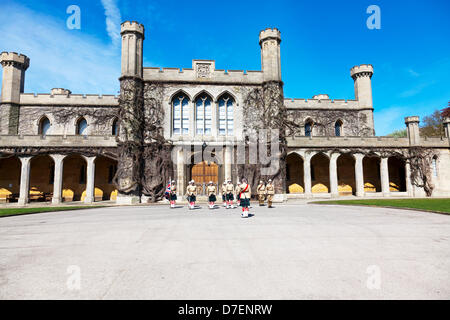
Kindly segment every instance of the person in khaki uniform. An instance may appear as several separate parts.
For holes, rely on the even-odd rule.
[[[226,207],[226,187],[227,183],[225,180],[222,185],[222,194],[223,206]]]
[[[266,187],[266,191],[268,204],[268,208],[272,208],[272,203],[275,192],[273,184],[271,179],[269,179],[267,184]]]
[[[213,209],[215,204],[214,204],[217,199],[216,196],[216,188],[212,181],[210,181],[206,190],[208,196],[209,206],[210,209]]]
[[[233,208],[233,203],[234,197],[233,192],[234,194],[234,187],[232,183],[231,179],[229,179],[226,186],[225,191],[226,189],[226,200],[227,202],[226,209]]]
[[[259,203],[259,206],[263,206],[264,204],[266,191],[266,187],[262,180],[260,181],[257,187],[257,191]]]
[[[242,212],[241,217],[243,218],[247,218],[249,213],[250,200],[251,196],[251,188],[249,184],[247,183],[247,179],[244,178],[239,186],[240,194],[240,200],[241,198],[240,204],[242,208]]]
[[[189,186],[188,184],[186,192],[187,196],[187,199],[189,203],[189,210],[194,209],[195,205],[196,198],[197,192],[197,188],[195,185],[194,179],[189,182]]]

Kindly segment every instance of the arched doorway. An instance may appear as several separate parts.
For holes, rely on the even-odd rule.
[[[191,180],[194,180],[200,194],[203,193],[204,186],[211,181],[216,185],[218,185],[219,179],[219,166],[213,162],[203,161],[192,166],[191,171]]]
[[[286,179],[287,181],[288,193],[294,194],[299,193],[304,193],[304,180],[303,163],[303,159],[297,153],[292,153],[287,156],[286,163]]]

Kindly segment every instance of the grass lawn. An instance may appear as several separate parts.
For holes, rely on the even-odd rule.
[[[355,205],[389,207],[408,208],[417,209],[427,211],[439,212],[444,213],[450,213],[450,198],[443,198],[441,199],[435,198],[431,199],[377,199],[355,200],[345,200],[323,201],[312,202],[314,203],[325,204]]]
[[[50,212],[59,211],[76,210],[81,209],[98,208],[103,206],[68,206],[66,207],[45,207],[23,208],[1,208],[0,211],[0,217],[27,214],[35,213]]]

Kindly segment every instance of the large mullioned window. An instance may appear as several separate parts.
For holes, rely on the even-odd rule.
[[[218,110],[219,116],[219,135],[232,135],[234,128],[234,121],[233,117],[234,109],[234,102],[232,98],[228,95],[223,95],[219,100]]]
[[[181,94],[174,97],[172,102],[173,114],[173,134],[180,135],[189,134],[189,100],[185,95]]]
[[[201,135],[211,135],[212,125],[212,112],[211,99],[208,95],[204,94],[197,98],[195,103],[196,109],[196,134]]]

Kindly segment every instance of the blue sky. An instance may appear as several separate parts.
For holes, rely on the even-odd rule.
[[[281,53],[285,98],[310,98],[317,93],[328,93],[331,98],[354,99],[353,83],[348,71],[355,64],[371,63],[375,71],[372,79],[376,134],[383,135],[404,127],[403,117],[416,114],[422,117],[446,106],[450,98],[450,18],[450,1],[392,1],[365,0],[343,1],[241,1],[146,1],[142,0],[124,1],[117,0],[25,1],[2,0],[0,7],[0,51],[16,51],[30,56],[31,64],[26,75],[25,92],[48,93],[52,87],[65,87],[76,93],[117,94],[119,84],[117,80],[120,74],[120,44],[117,40],[121,21],[136,20],[145,25],[144,66],[190,68],[192,59],[215,59],[217,69],[260,70],[259,31],[267,27],[279,27],[282,36]],[[81,8],[81,30],[70,30],[66,27],[67,7],[74,4]],[[381,8],[381,30],[370,30],[366,27],[367,7],[374,4]]]

